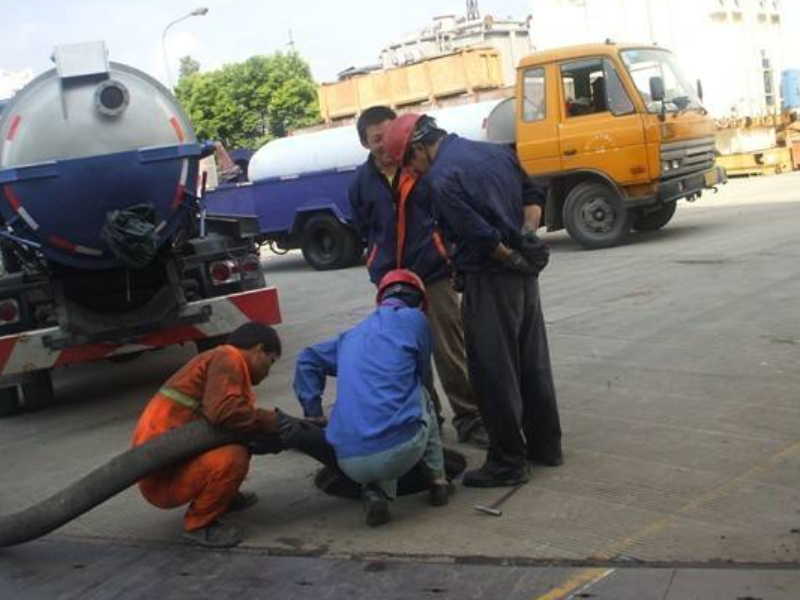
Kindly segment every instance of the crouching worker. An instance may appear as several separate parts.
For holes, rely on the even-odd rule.
[[[251,321],[233,331],[225,344],[196,356],[170,378],[145,407],[133,435],[133,445],[138,446],[167,431],[198,419],[207,419],[211,424],[247,434],[278,434],[282,412],[257,408],[252,387],[268,376],[271,367],[281,355],[281,344],[278,334],[272,327]],[[250,452],[245,445],[233,444],[213,449],[186,461],[161,470],[140,480],[139,487],[144,498],[154,506],[167,509],[189,504],[184,520],[184,537],[190,541],[208,547],[230,547],[242,541],[240,530],[219,520],[225,513],[248,507],[258,501],[254,493],[239,492],[239,488],[249,469]]]
[[[327,376],[337,376],[337,398],[324,436],[334,449],[339,468],[351,479],[361,484],[367,525],[376,526],[390,521],[389,502],[396,497],[398,479],[422,460],[430,480],[430,501],[434,506],[447,504],[449,488],[445,473],[443,454],[434,408],[423,384],[430,364],[431,334],[425,314],[425,288],[421,279],[411,271],[398,269],[386,274],[379,284],[376,310],[359,324],[335,338],[305,349],[298,357],[294,387],[307,418],[323,418],[321,399]]]

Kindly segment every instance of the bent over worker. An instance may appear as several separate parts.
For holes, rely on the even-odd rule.
[[[414,172],[400,167],[397,162],[387,155],[384,144],[384,135],[396,114],[386,106],[374,106],[365,110],[358,118],[357,129],[361,144],[371,152],[366,161],[358,168],[349,192],[353,223],[367,243],[367,267],[371,281],[377,285],[390,270],[400,268],[410,269],[424,281],[427,294],[427,314],[433,337],[433,356],[442,386],[453,411],[453,424],[460,442],[467,442],[483,448],[487,447],[488,439],[467,373],[464,334],[460,308],[461,299],[449,283],[451,271],[446,249],[431,213],[430,189],[426,181],[418,179]],[[431,379],[426,384],[440,417],[442,408]]]
[[[266,325],[250,321],[229,334],[226,344],[200,354],[192,359],[166,382],[145,407],[133,434],[133,446],[138,446],[165,432],[194,420],[204,418],[214,425],[248,434],[278,434],[281,412],[274,410],[257,408],[252,387],[268,376],[271,367],[281,355],[281,344],[277,331]],[[190,541],[207,547],[229,547],[239,544],[242,538],[239,530],[218,520],[227,512],[242,509],[255,503],[256,494],[238,491],[249,469],[250,453],[244,444],[232,444],[213,449],[186,461],[163,469],[140,480],[139,488],[146,501],[157,507],[167,509],[190,503],[184,518],[184,537]]]
[[[464,473],[463,485],[481,487],[516,485],[529,479],[528,461],[555,466],[562,463],[561,430],[539,293],[538,274],[548,261],[548,249],[535,235],[541,218],[544,192],[533,184],[510,149],[498,145],[467,140],[439,129],[433,119],[424,115],[405,114],[391,123],[385,143],[390,156],[428,178],[434,192],[434,205],[448,239],[455,244],[453,260],[463,280],[463,314],[470,377],[491,442],[483,467]]]
[[[420,278],[410,271],[400,269],[388,272],[380,283],[377,295],[378,308],[358,325],[332,339],[305,349],[298,357],[294,386],[307,418],[323,418],[321,399],[327,376],[337,376],[337,398],[331,413],[325,436],[334,449],[339,468],[352,480],[361,484],[367,525],[376,526],[390,521],[389,502],[396,496],[398,479],[422,460],[429,475],[431,505],[442,505],[448,502],[449,487],[446,478],[442,448],[432,403],[422,383],[430,366],[431,334],[425,315],[425,287]]]

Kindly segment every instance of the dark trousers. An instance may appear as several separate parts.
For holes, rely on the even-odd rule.
[[[470,380],[477,396],[480,410],[490,440],[487,461],[491,467],[516,469],[525,465],[526,459],[548,462],[561,457],[561,429],[551,368],[545,325],[541,308],[537,277],[509,272],[466,273],[462,309]]]

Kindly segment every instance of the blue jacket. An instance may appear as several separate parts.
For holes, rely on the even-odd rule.
[[[413,271],[428,284],[448,276],[450,271],[443,242],[435,226],[430,201],[431,190],[424,180],[414,182],[407,175],[395,177],[395,181],[390,184],[374,163],[371,155],[358,169],[349,191],[353,223],[363,239],[367,241],[367,265],[371,281],[377,285],[387,272],[398,267],[398,236],[404,239],[400,249],[403,256],[399,266]]]
[[[326,431],[326,438],[340,458],[369,455],[394,447],[411,439],[423,425],[423,379],[430,364],[431,346],[431,333],[426,317],[420,310],[408,307],[400,301],[390,298],[359,324],[335,338],[307,348],[299,355],[296,366],[294,388],[306,416],[322,416],[321,399],[327,376],[337,376],[337,394]]]
[[[464,271],[498,270],[502,268],[491,256],[498,243],[502,242],[511,248],[520,249],[521,231],[524,221],[523,206],[535,204],[544,206],[545,196],[544,189],[532,182],[521,166],[513,150],[505,146],[468,140],[450,133],[442,141],[431,168],[425,176],[434,190],[434,212],[443,228],[447,240],[455,245],[453,260],[457,269]]]

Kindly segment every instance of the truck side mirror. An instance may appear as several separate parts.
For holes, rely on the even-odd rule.
[[[701,102],[703,101],[703,88],[702,83],[700,79],[697,79],[697,95]]]
[[[656,76],[649,79],[651,101],[663,101],[665,97],[665,92],[663,80],[661,77]]]

